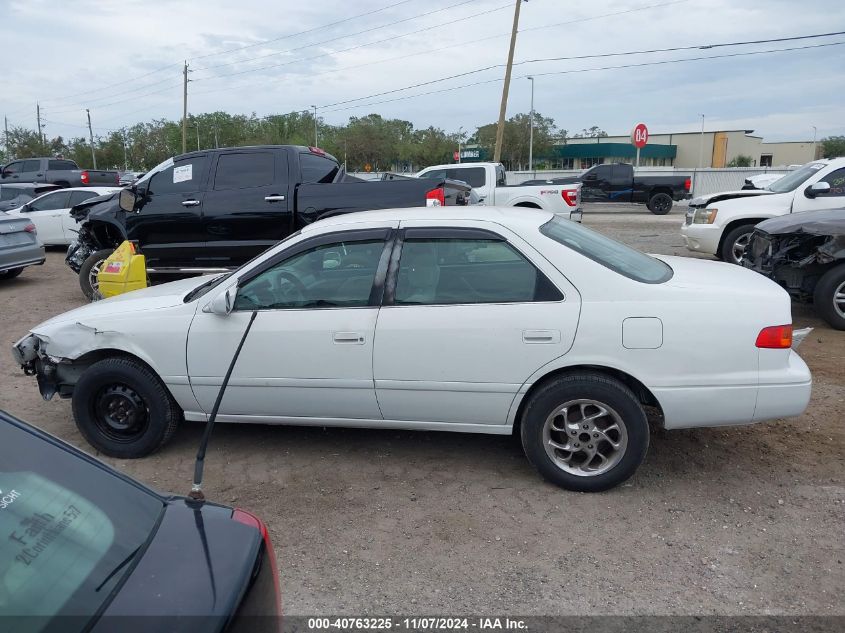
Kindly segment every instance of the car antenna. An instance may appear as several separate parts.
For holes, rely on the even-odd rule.
[[[253,311],[242,337],[232,358],[222,383],[206,425],[196,456],[193,481],[189,498],[202,503],[205,499],[202,489],[202,484],[205,454],[210,437],[224,393],[226,389],[237,360],[254,321],[257,315],[257,311]]]

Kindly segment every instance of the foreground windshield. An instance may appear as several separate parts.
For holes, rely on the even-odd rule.
[[[633,280],[645,283],[663,283],[672,277],[673,271],[667,264],[569,220],[556,217],[539,228],[542,234],[610,269]]]
[[[784,176],[768,186],[767,189],[774,192],[779,193],[789,192],[794,190],[807,180],[814,174],[827,165],[824,163],[809,163],[799,169]]]

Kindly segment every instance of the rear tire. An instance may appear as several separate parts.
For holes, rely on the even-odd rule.
[[[104,261],[113,253],[113,249],[102,249],[91,254],[83,263],[80,269],[79,276],[79,282],[83,293],[89,300],[93,300],[98,293],[98,286],[97,275]]]
[[[728,232],[724,238],[720,249],[719,256],[722,261],[739,265],[741,263],[742,255],[754,230],[755,224],[746,224],[735,228]]]
[[[814,306],[817,313],[833,328],[839,330],[845,330],[845,265],[839,265],[825,273],[818,282],[814,291]]]
[[[668,194],[661,192],[655,194],[649,198],[646,206],[654,215],[666,215],[671,211],[673,204],[673,198]]]
[[[561,487],[578,492],[598,492],[617,486],[632,476],[645,457],[649,442],[649,427],[643,408],[631,390],[620,382],[597,373],[580,373],[556,378],[540,388],[531,398],[522,416],[521,437],[526,456],[545,479]]]
[[[0,280],[6,280],[14,278],[18,276],[22,273],[24,269],[23,267],[18,267],[20,268],[15,268],[7,270],[3,272],[0,272]]]
[[[169,440],[175,431],[182,416],[181,411],[172,396],[158,377],[146,366],[134,359],[125,357],[113,357],[96,362],[84,371],[74,388],[72,400],[72,411],[78,429],[88,442],[99,451],[112,457],[123,458],[140,458],[156,451]]]

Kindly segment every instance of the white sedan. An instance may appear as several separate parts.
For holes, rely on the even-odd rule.
[[[80,187],[59,189],[42,195],[13,210],[8,211],[8,215],[17,215],[30,220],[36,227],[40,241],[46,245],[68,245],[76,238],[78,230],[78,222],[70,216],[70,209],[74,206],[92,198],[116,192],[120,188],[110,187]]]
[[[650,437],[644,406],[657,407],[667,429],[742,424],[801,414],[809,400],[812,380],[806,365],[792,349],[791,303],[786,292],[767,278],[737,266],[688,258],[648,256],[583,227],[538,209],[487,208],[481,220],[473,208],[448,207],[364,212],[338,216],[308,226],[231,274],[177,281],[91,304],[45,321],[14,345],[13,354],[28,373],[36,373],[43,397],[70,396],[78,429],[96,449],[116,457],[141,457],[166,443],[180,420],[206,421],[252,312],[257,314],[218,411],[221,422],[412,429],[520,435],[527,457],[547,479],[572,490],[606,490],[630,477],[645,457]]]

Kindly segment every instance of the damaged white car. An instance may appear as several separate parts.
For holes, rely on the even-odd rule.
[[[233,354],[253,314],[257,315],[236,364],[217,421],[519,434],[528,458],[548,480],[577,491],[606,490],[630,477],[646,455],[650,434],[644,407],[659,409],[666,429],[739,424],[801,414],[812,391],[809,369],[794,350],[789,295],[775,283],[741,267],[686,258],[648,256],[572,222],[540,210],[488,208],[481,220],[473,210],[456,207],[363,212],[313,223],[233,273],[212,278],[189,279],[134,292],[73,310],[43,323],[14,345],[14,356],[28,374],[36,374],[43,397],[72,397],[73,415],[82,434],[100,451],[118,457],[141,457],[164,445],[182,419],[201,422],[210,413]]]

